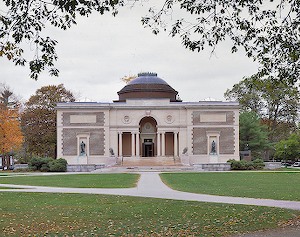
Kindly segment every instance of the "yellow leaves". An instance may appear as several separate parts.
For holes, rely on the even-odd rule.
[[[20,56],[22,52],[22,50],[18,48],[15,44],[10,42],[6,42],[5,44],[0,45],[0,57],[5,56],[6,56],[8,60],[9,60],[13,59],[15,55],[18,56]]]
[[[21,131],[20,124],[18,118],[18,112],[14,110],[5,109],[1,109],[0,112],[0,146],[1,152],[9,152],[13,150],[18,150],[21,146],[23,142],[23,136]]]
[[[126,83],[127,84],[131,81],[135,79],[136,78],[138,77],[135,75],[127,75],[123,77],[122,76],[121,81],[122,81]]]

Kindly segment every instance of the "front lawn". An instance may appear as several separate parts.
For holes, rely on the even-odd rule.
[[[249,197],[282,200],[295,200],[300,201],[300,172],[229,172],[185,173],[167,173],[161,174],[161,177],[164,182],[172,188],[180,191],[197,193],[218,195],[227,196]]]
[[[300,218],[300,212],[296,211],[276,208],[240,205],[218,204],[172,200],[119,196],[76,194],[21,193],[0,193],[0,224],[1,236],[223,236],[250,231],[275,228],[291,219]]]
[[[0,185],[0,189],[18,189],[20,188],[16,188],[6,187],[1,187]]]
[[[0,178],[0,183],[5,184],[30,185],[33,186],[63,187],[80,188],[126,188],[135,187],[138,180],[140,176],[137,174],[68,174],[64,175],[50,175],[28,176],[4,177]]]

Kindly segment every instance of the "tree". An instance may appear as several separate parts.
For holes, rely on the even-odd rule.
[[[23,136],[21,130],[19,119],[19,112],[20,102],[17,97],[12,91],[6,84],[0,83],[0,152],[8,153],[6,152],[16,151],[20,149],[23,142]]]
[[[256,113],[252,112],[242,112],[239,119],[240,127],[240,136],[239,140],[240,146],[240,150],[245,150],[245,148],[249,149],[253,155],[253,156],[257,158],[261,158],[264,151],[269,146],[267,130],[265,126],[261,124],[259,117]]]
[[[35,94],[31,96],[25,105],[25,109],[21,117],[21,121],[22,127],[25,139],[25,146],[27,153],[28,153],[40,156],[45,156],[55,158],[56,156],[56,114],[55,109],[56,103],[61,102],[71,102],[76,101],[71,91],[66,90],[62,83],[57,86],[53,85],[49,86],[45,86],[37,90]]]
[[[202,51],[208,46],[214,50],[220,42],[227,40],[232,41],[231,51],[236,52],[241,48],[245,50],[245,55],[261,63],[261,68],[257,75],[259,77],[273,75],[275,79],[287,79],[295,83],[300,76],[299,59],[300,51],[299,34],[300,4],[299,0],[271,0],[267,1],[257,0],[210,0],[166,0],[157,4],[162,4],[162,7],[154,6],[149,9],[150,15],[142,18],[143,25],[151,28],[154,34],[158,34],[161,29],[169,32],[172,37],[176,36],[180,37],[184,46],[193,51]],[[0,56],[5,56],[17,65],[24,65],[28,61],[23,57],[24,50],[21,45],[25,41],[35,45],[35,56],[29,63],[32,78],[37,79],[40,72],[46,69],[53,75],[58,76],[58,71],[54,66],[57,56],[55,48],[58,41],[48,36],[44,36],[43,30],[50,25],[66,30],[76,23],[77,16],[88,16],[93,12],[105,13],[111,11],[114,16],[118,13],[118,9],[125,5],[137,4],[138,0],[133,1],[127,0],[93,1],[95,0],[79,1],[75,0],[61,1],[56,0],[48,1],[34,0],[30,1],[14,0],[4,0],[6,7],[6,14],[0,14]]]
[[[135,75],[128,75],[127,77],[127,75],[123,77],[122,76],[121,81],[122,81],[126,83],[127,84],[131,81],[135,79],[136,78],[138,77]]]
[[[297,86],[291,85],[286,81],[276,80],[275,82],[272,78],[262,79],[253,76],[245,79],[234,85],[232,89],[225,92],[224,97],[228,100],[235,100],[239,101],[242,111],[251,111],[257,113],[262,119],[264,124],[268,126],[269,135],[269,139],[275,142],[287,137],[289,134],[297,129],[296,123],[298,116],[298,106],[300,95]]]
[[[13,92],[9,87],[9,86],[3,83],[0,83],[0,106],[3,108],[17,109],[21,106],[19,105],[21,104],[19,99]]]
[[[272,75],[274,79],[286,79],[294,83],[299,79],[300,71],[299,62],[300,64],[300,29],[299,23],[300,15],[300,2],[297,0],[271,0],[267,1],[257,0],[214,0],[210,1],[204,0],[165,0],[163,5],[158,11],[154,8],[150,9],[150,16],[143,17],[143,24],[151,28],[156,35],[160,30],[169,31],[171,35],[180,37],[183,45],[193,51],[199,51],[203,50],[208,46],[215,49],[219,43],[226,40],[230,40],[232,44],[231,48],[231,52],[236,52],[241,48],[245,50],[246,56],[254,60],[258,61],[261,66],[260,71],[255,75],[260,78]]]
[[[241,107],[241,110],[245,112],[247,111],[249,112],[251,111],[256,113],[260,115],[262,113],[264,106],[261,96],[260,88],[258,88],[257,81],[258,80],[253,80],[253,78],[244,78],[243,80],[238,83],[234,85],[232,89],[227,89],[225,93],[224,94],[225,99],[227,100],[231,100],[238,101]]]
[[[123,5],[122,1],[115,0],[107,1],[99,1],[89,0],[85,1],[69,0],[65,1],[55,0],[46,1],[34,0],[30,1],[16,0],[3,0],[6,8],[1,11],[0,16],[0,56],[6,56],[8,60],[12,60],[17,65],[24,65],[28,63],[31,71],[30,77],[36,80],[41,72],[47,69],[51,75],[57,76],[59,71],[54,67],[54,63],[57,59],[56,49],[57,41],[49,36],[44,35],[43,31],[46,27],[51,25],[58,28],[65,30],[75,24],[78,15],[87,16],[96,11],[102,14],[111,10],[113,15],[117,14],[118,7]],[[20,45],[25,41],[30,42],[30,46],[34,45],[35,51],[34,58],[28,62],[24,55],[24,49]]]
[[[9,110],[11,109],[1,107],[0,110],[0,153],[4,152],[5,153],[18,150],[20,149],[23,142],[23,136],[21,130],[20,123],[18,119],[19,115],[17,111],[18,110]]]
[[[282,160],[292,160],[294,161],[298,159],[300,154],[300,138],[299,134],[294,133],[290,135],[288,139],[284,140],[282,140],[275,145],[276,152],[275,153],[275,157]]]

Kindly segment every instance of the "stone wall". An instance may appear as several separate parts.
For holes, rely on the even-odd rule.
[[[207,147],[208,142],[207,139],[207,132],[214,131],[219,131],[220,133],[219,142],[218,147],[219,145],[219,153],[222,154],[234,154],[234,129],[230,127],[207,128],[195,127],[197,128],[193,128],[193,137],[192,141],[193,149],[193,154],[196,155],[203,155],[208,154]]]
[[[15,170],[18,169],[27,169],[28,168],[28,164],[14,164],[14,168]]]
[[[207,171],[229,171],[231,168],[230,164],[226,163],[217,163],[215,164],[195,164],[192,166],[196,169]]]
[[[87,133],[90,135],[89,144],[89,155],[104,155],[105,144],[105,140],[104,129],[102,128],[93,129],[83,128],[63,128],[63,146],[62,144],[63,150],[63,155],[66,156],[77,156],[78,154],[77,135],[78,134],[83,133]]]
[[[281,168],[281,162],[264,162],[265,166],[265,169],[277,169]]]
[[[219,147],[220,154],[234,154],[234,144],[235,146],[234,137],[234,129],[229,127],[227,128],[221,128],[220,130]]]
[[[105,166],[104,164],[100,165],[101,164],[95,165],[96,164],[93,164],[89,165],[68,165],[67,168],[67,172],[90,172],[95,170],[98,169],[104,168]]]
[[[104,155],[105,149],[105,137],[104,130],[102,127],[101,129],[97,129],[93,130],[94,131],[90,133],[89,149],[90,155]]]
[[[193,148],[193,154],[196,155],[204,155],[208,154],[207,147],[207,139],[206,132],[207,128],[193,128],[193,144],[192,142]]]

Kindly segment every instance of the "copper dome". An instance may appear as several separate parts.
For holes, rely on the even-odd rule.
[[[137,99],[162,98],[167,98],[171,101],[178,101],[177,96],[178,92],[171,87],[167,82],[157,76],[157,73],[139,73],[137,78],[136,78],[131,81],[124,87],[118,92],[119,97],[119,101],[124,101],[127,99],[132,99],[139,98]]]

